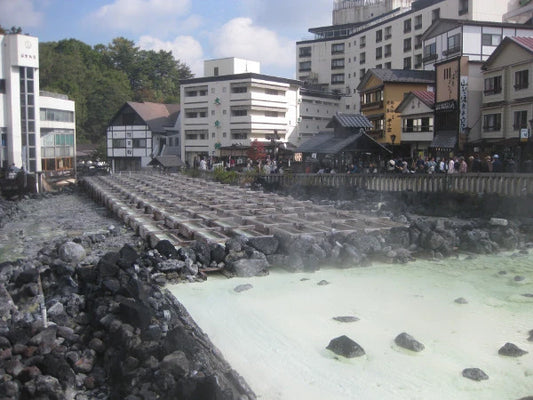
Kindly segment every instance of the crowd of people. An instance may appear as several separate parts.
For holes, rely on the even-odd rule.
[[[450,174],[475,173],[487,173],[492,172],[496,173],[511,172],[517,172],[517,165],[513,158],[508,158],[504,161],[501,160],[498,154],[481,156],[477,153],[467,157],[463,156],[430,158],[426,157],[421,157],[411,162],[401,158],[389,160],[385,171],[392,173],[445,173]]]

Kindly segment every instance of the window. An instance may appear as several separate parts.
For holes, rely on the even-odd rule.
[[[274,96],[280,95],[280,92],[280,91],[273,89],[265,89],[265,94],[270,95],[276,95]],[[282,92],[281,92],[282,95],[284,93]]]
[[[422,48],[423,41],[422,40],[422,35],[416,35],[415,38],[415,49],[419,49]]]
[[[41,121],[46,121],[67,122],[74,122],[74,113],[70,111],[52,109],[48,109],[40,108],[40,117]]]
[[[383,100],[383,92],[382,90],[378,90],[376,91],[364,93],[361,97],[361,105],[366,106],[371,106],[380,105]]]
[[[433,131],[433,117],[426,117],[425,118],[403,119],[402,130],[404,132],[428,132]]]
[[[342,59],[332,59],[331,62],[331,69],[341,69],[345,67],[345,62],[344,58],[340,58]]]
[[[311,55],[311,47],[300,47],[299,50],[299,56],[302,57],[310,57]]]
[[[245,109],[232,109],[231,112],[231,116],[238,117],[243,116],[247,116],[247,110]]]
[[[391,26],[387,26],[389,27],[385,27],[385,40],[390,39],[392,36],[392,30]]]
[[[362,36],[360,39],[360,48],[364,48],[366,45],[366,36]]]
[[[331,84],[344,84],[345,78],[344,74],[332,74],[331,77]]]
[[[492,131],[499,131],[501,128],[501,114],[499,113],[497,114],[487,114],[483,116],[483,129],[485,132]]]
[[[449,36],[447,40],[447,49],[445,53],[446,55],[454,53],[460,51],[460,34],[454,34],[456,35]]]
[[[405,38],[403,42],[403,48],[404,52],[412,50],[411,49],[411,38]]]
[[[412,67],[411,61],[411,57],[405,57],[403,61],[403,69],[411,69]]]
[[[468,4],[469,0],[459,0],[459,6],[458,15],[460,16],[468,13]]]
[[[378,69],[382,69],[382,64],[377,64],[375,68]]]
[[[367,53],[363,52],[361,53],[360,54],[360,64],[364,64],[366,61],[366,54]]]
[[[381,59],[382,57],[383,50],[382,47],[378,47],[377,49],[376,47],[376,59]]]
[[[345,46],[344,43],[335,43],[337,44],[333,44],[331,50],[331,54],[340,54],[344,53]]]
[[[416,54],[415,57],[415,63],[414,68],[417,69],[422,67],[422,54]]]
[[[310,71],[311,69],[311,61],[304,61],[299,63],[299,70],[300,72],[305,71]]]
[[[203,118],[207,117],[207,108],[203,109],[186,109],[185,112],[185,117],[188,118]]]
[[[432,60],[437,58],[436,49],[436,43],[432,43],[427,45],[424,47],[424,56],[423,61],[427,61]]]
[[[529,71],[527,70],[523,70],[515,72],[515,81],[514,88],[517,90],[525,89],[528,88],[529,84],[529,78],[528,80],[529,75]]]
[[[5,94],[6,92],[6,80],[4,79],[0,79],[0,93],[1,93]]]
[[[528,121],[527,120],[527,111],[515,111],[514,114],[514,118],[513,129],[515,130],[519,130],[525,128],[527,128]]]
[[[404,20],[404,33],[412,32],[411,31],[411,19],[406,19],[408,20]]]
[[[487,95],[491,95],[501,93],[502,89],[502,76],[496,76],[494,77],[486,78],[484,81],[484,94]]]
[[[112,142],[112,147],[115,148],[125,148],[126,146],[126,139],[113,139]]]
[[[365,74],[366,70],[367,69],[363,68],[361,69],[360,70],[360,80],[362,80]]]
[[[246,93],[247,91],[247,87],[245,86],[232,86],[231,89],[231,93],[237,94],[240,93]]]
[[[386,69],[391,69],[392,65],[391,62],[387,62],[387,64],[386,62],[384,66],[385,68]]]
[[[207,140],[209,135],[208,134],[208,130],[186,130],[185,132],[185,136],[186,140]]]
[[[438,19],[440,18],[440,8],[435,8],[437,9],[432,10],[432,22],[434,22]]]
[[[214,67],[214,76],[218,76],[219,74],[219,67]]]
[[[501,41],[501,35],[499,34],[484,34],[486,33],[482,34],[482,45],[487,46],[498,46]]]
[[[146,148],[147,141],[144,139],[137,138],[132,140],[133,148]]]
[[[376,43],[378,43],[382,41],[383,39],[383,32],[381,29],[376,31]]]
[[[384,56],[386,57],[390,57],[392,53],[391,50],[391,44],[387,44],[386,46],[385,44]]]
[[[417,15],[416,17],[415,15],[414,25],[414,29],[417,30],[421,29],[422,27],[422,15]]]
[[[231,139],[234,140],[244,140],[248,139],[248,134],[249,132],[245,130],[241,130],[236,129],[232,130],[231,131]]]
[[[278,117],[279,115],[279,113],[275,111],[265,111],[264,115],[267,117]]]

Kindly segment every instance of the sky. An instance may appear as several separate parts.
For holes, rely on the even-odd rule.
[[[116,37],[124,37],[135,42],[138,47],[145,50],[159,50],[172,51],[175,58],[188,65],[197,78],[203,76],[203,60],[228,57],[243,58],[261,62],[261,73],[295,79],[295,45],[297,41],[312,39],[309,28],[330,25],[333,0],[111,0],[0,0],[0,25],[5,28],[20,26],[25,33],[38,37],[41,42],[57,41],[73,38],[90,45],[102,44],[107,45]]]

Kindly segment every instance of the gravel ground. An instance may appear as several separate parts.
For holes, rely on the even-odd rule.
[[[22,258],[30,259],[35,257],[40,249],[48,243],[61,238],[75,239],[85,235],[94,235],[112,232],[105,240],[95,244],[89,254],[89,259],[97,259],[107,252],[120,249],[125,243],[138,244],[140,239],[133,231],[118,220],[105,208],[97,204],[87,197],[84,192],[75,189],[57,194],[47,194],[33,198],[26,198],[16,203],[16,213],[0,222],[0,262]]]

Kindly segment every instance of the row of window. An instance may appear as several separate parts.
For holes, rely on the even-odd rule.
[[[207,118],[207,109],[203,110],[185,110],[185,117],[190,119],[201,118]],[[249,111],[248,109],[241,109],[235,108],[237,109],[231,109],[231,117],[238,117],[247,116]],[[264,111],[263,114],[266,117],[284,117],[286,113],[275,111]],[[227,110],[225,108],[222,112],[224,116],[227,114]],[[215,114],[215,110],[211,110],[211,115],[214,116]],[[260,114],[255,113],[256,116]]]
[[[185,89],[185,97],[189,97],[208,96],[208,89],[207,88],[203,89]],[[247,85],[243,84],[236,85],[231,85],[231,93],[236,94],[247,93],[249,89]],[[268,95],[274,95],[276,96],[285,94],[282,90],[280,90],[265,88],[264,93]],[[211,91],[212,94],[216,93],[216,88],[212,86]],[[222,86],[222,93],[227,93],[227,88]],[[310,67],[310,61],[309,63],[309,69]],[[254,92],[258,92],[256,89]]]
[[[501,123],[502,117],[501,113],[494,113],[492,114],[487,114],[483,115],[483,131],[487,132],[494,131],[501,131]],[[528,127],[528,120],[527,111],[515,111],[513,114],[513,129],[516,131]]]
[[[41,121],[45,121],[68,122],[74,122],[74,112],[70,111],[61,110],[53,109],[46,109],[40,108],[40,117]]]
[[[433,117],[425,117],[423,118],[403,119],[402,127],[402,131],[407,133],[414,132],[433,132]]]
[[[484,95],[491,95],[498,94],[502,92],[502,75],[486,78],[485,77],[484,84]],[[521,70],[515,72],[514,77],[514,84],[513,86],[515,90],[520,90],[529,88],[529,70]]]
[[[185,136],[186,140],[208,140],[209,134],[207,130],[185,130]],[[231,140],[244,140],[248,139],[250,133],[248,130],[236,129],[235,130],[231,130],[230,135]],[[222,137],[227,139],[227,132],[223,132]],[[215,136],[215,132],[211,132],[211,136],[214,140]]]
[[[141,148],[145,149],[147,146],[147,139],[112,139],[112,147],[115,148],[127,148],[125,147],[134,148]],[[127,144],[127,140],[132,142]]]

